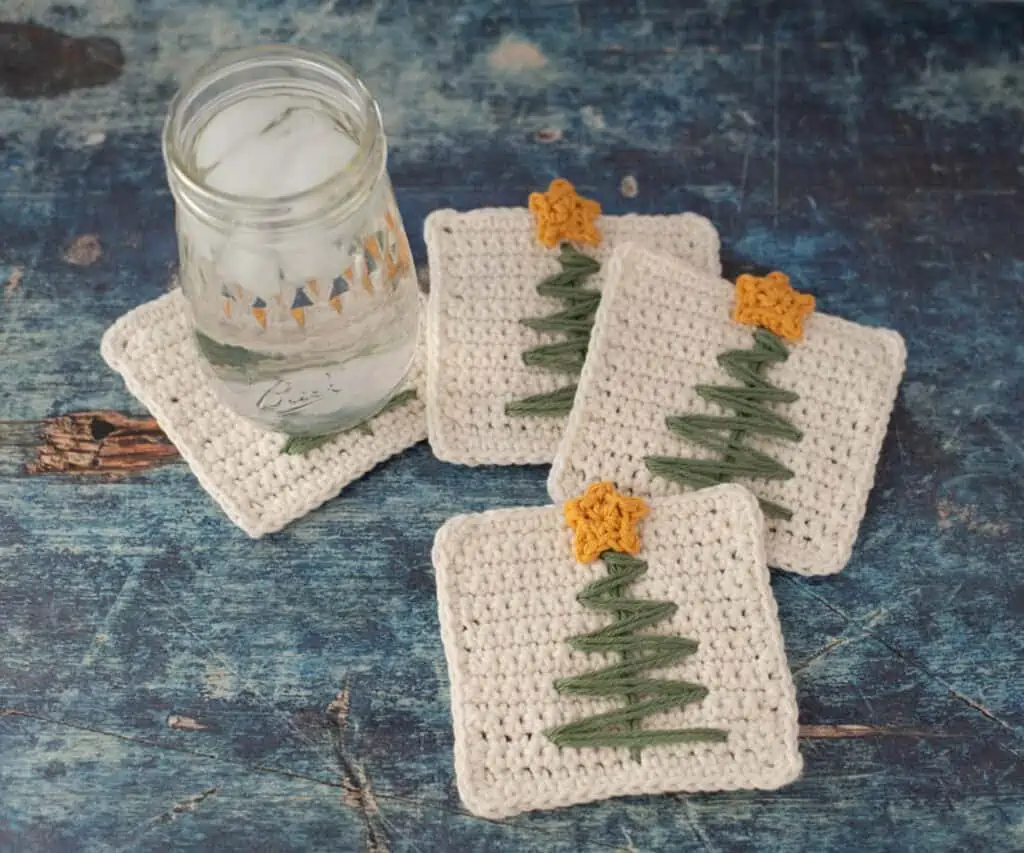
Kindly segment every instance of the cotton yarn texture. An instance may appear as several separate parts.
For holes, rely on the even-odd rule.
[[[602,562],[578,565],[572,555],[572,537],[559,506],[499,510],[452,518],[437,532],[434,547],[441,629],[450,678],[458,789],[465,804],[476,815],[493,818],[625,795],[745,789],[774,789],[795,779],[801,771],[795,694],[765,563],[762,516],[754,498],[739,486],[727,485],[656,500],[642,526],[643,553],[649,569],[629,591],[640,598],[674,601],[679,609],[656,630],[698,640],[698,651],[679,665],[656,670],[657,677],[689,679],[709,688],[702,701],[646,719],[644,728],[715,727],[728,730],[727,742],[648,747],[637,764],[625,748],[558,748],[542,733],[548,728],[615,707],[615,701],[559,695],[553,679],[584,673],[602,656],[572,651],[565,638],[600,628],[609,620],[575,600],[586,584],[606,574]]]
[[[718,414],[722,411],[696,394],[696,385],[735,385],[716,359],[723,351],[750,347],[751,329],[730,319],[734,285],[670,257],[630,245],[616,252],[608,265],[609,282],[599,307],[572,414],[549,475],[548,490],[555,501],[575,496],[590,482],[606,478],[633,494],[653,498],[681,492],[683,487],[649,472],[643,458],[658,455],[712,458],[711,452],[669,432],[664,418],[684,414]],[[769,565],[810,576],[839,572],[849,559],[874,478],[878,457],[905,364],[904,340],[894,331],[867,327],[816,312],[806,320],[803,340],[789,346],[789,360],[768,370],[773,384],[799,394],[798,401],[773,408],[804,432],[799,443],[759,437],[749,442],[789,467],[796,476],[784,481],[738,480],[760,497],[786,505],[793,513],[791,520],[767,519],[766,548]]]
[[[140,306],[119,319],[103,336],[101,354],[110,367],[122,375],[127,387],[153,415],[202,485],[234,523],[254,538],[275,532],[324,503],[378,464],[426,438],[422,359],[422,334],[414,368],[405,386],[418,389],[418,397],[371,420],[372,435],[355,429],[299,456],[281,453],[287,436],[259,428],[220,403],[203,372],[179,290]]]
[[[434,455],[445,461],[469,465],[547,464],[554,458],[566,419],[559,416],[508,416],[504,406],[528,396],[552,392],[573,378],[522,363],[523,350],[559,340],[558,334],[533,330],[521,324],[521,319],[551,314],[559,301],[536,293],[538,283],[559,270],[558,249],[545,249],[537,240],[533,216],[524,208],[491,208],[462,213],[442,209],[429,215],[425,224],[431,286],[427,311],[427,414],[429,439]],[[584,252],[604,264],[616,245],[631,241],[680,257],[712,275],[720,274],[719,235],[705,218],[690,213],[666,216],[602,216],[596,221],[603,240],[598,248],[585,247]],[[603,269],[589,278],[586,288],[600,290],[607,277]]]

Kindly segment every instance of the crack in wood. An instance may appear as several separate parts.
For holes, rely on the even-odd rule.
[[[336,758],[341,770],[340,781],[326,780],[283,768],[260,765],[250,765],[213,753],[185,748],[176,744],[158,742],[139,737],[100,729],[70,720],[60,720],[22,709],[0,706],[0,717],[19,717],[39,722],[116,739],[141,747],[165,750],[242,767],[259,772],[341,790],[344,804],[359,810],[366,828],[366,853],[388,853],[389,849],[382,824],[376,793],[372,791],[364,766],[349,758],[341,741],[341,732],[334,716],[330,711],[333,701],[324,712],[331,728]],[[866,724],[824,724],[820,725],[801,725],[799,734],[802,739],[853,739],[875,737],[909,737],[940,738],[971,737],[940,732]],[[384,794],[382,799],[405,802],[418,808],[435,808],[449,813],[473,818],[465,809],[450,809],[446,803]],[[212,796],[218,789],[209,789],[195,797]],[[596,844],[602,849],[622,849],[603,844]],[[530,828],[531,832],[548,835],[538,828]],[[345,685],[341,692],[349,699]]]
[[[103,410],[78,412],[61,415],[43,421],[35,459],[26,466],[26,474],[49,474],[122,475],[151,469],[180,458],[177,450],[163,432],[153,417],[130,417],[119,412]]]
[[[985,717],[997,723],[1012,732],[1016,734],[1016,729],[1009,723],[1005,721],[979,702],[954,689],[949,688],[950,695],[956,699],[964,703]]]
[[[869,638],[879,643],[907,666],[911,671],[920,673],[943,686],[952,698],[964,703],[984,717],[998,724],[1015,735],[1020,736],[1017,728],[1001,718],[985,706],[954,688],[944,677],[918,662],[892,642],[869,629],[860,636],[847,641],[841,639],[828,645],[796,668],[794,674],[798,673],[821,654],[829,652],[838,645]],[[844,628],[853,625],[866,623],[869,628],[873,626],[890,612],[887,608],[875,611],[859,619],[855,619],[809,587],[799,579],[786,574],[785,579],[798,587],[801,591],[821,604],[828,610],[838,615],[844,622]]]
[[[343,731],[347,725],[350,703],[350,697],[348,679],[346,678],[342,688],[328,705],[325,712],[332,723],[338,730]]]
[[[168,812],[160,817],[164,820],[172,820],[178,815],[184,813],[193,811],[206,799],[216,794],[219,790],[219,786],[215,786],[187,798],[174,805]]]
[[[345,791],[344,780],[325,779],[281,767],[249,763],[220,754],[203,751],[176,743],[159,742],[136,736],[103,729],[68,719],[57,719],[27,710],[0,706],[0,718],[19,718],[73,731],[105,737],[124,742],[140,748],[161,750],[180,754],[195,759],[205,759],[237,768],[303,782],[312,785]],[[451,807],[446,801],[400,795],[389,793],[373,793],[374,802],[381,800],[403,803],[416,809],[435,809],[449,814],[476,819],[465,809]],[[526,831],[544,835],[551,835],[540,828],[526,827]],[[614,849],[612,845],[596,843],[602,849]]]
[[[806,739],[840,739],[882,737],[904,737],[947,738],[953,735],[940,732],[880,725],[852,724],[828,724],[826,725],[800,725],[799,730],[799,737]]]
[[[347,723],[350,696],[347,678],[342,688],[325,710],[325,716],[329,723],[335,755],[340,771],[341,786],[343,791],[342,801],[348,806],[358,811],[363,820],[365,833],[365,853],[391,853],[384,829],[377,800],[363,765],[348,755],[344,743],[344,734]]]
[[[221,785],[216,785],[184,799],[176,803],[165,811],[145,821],[136,829],[130,842],[126,845],[117,848],[116,853],[125,853],[129,850],[137,850],[140,839],[158,825],[174,821],[180,815],[193,812],[207,799],[217,794],[221,790]]]

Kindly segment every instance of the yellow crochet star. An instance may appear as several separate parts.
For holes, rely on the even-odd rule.
[[[772,272],[765,276],[742,275],[737,278],[733,319],[742,324],[760,326],[791,342],[799,341],[803,335],[803,322],[815,309],[815,299],[812,295],[801,293],[792,288],[789,277],[780,272]]]
[[[574,554],[576,561],[584,565],[597,559],[607,550],[623,552],[635,556],[642,548],[636,525],[649,513],[648,505],[643,499],[625,496],[618,493],[611,482],[592,483],[583,496],[569,501],[564,505],[564,514],[567,522],[574,530]]]
[[[536,231],[538,240],[546,247],[551,248],[566,240],[597,246],[601,241],[601,235],[595,223],[601,212],[600,203],[577,195],[573,185],[567,180],[559,178],[552,181],[547,192],[536,192],[529,195],[528,208],[536,219]]]

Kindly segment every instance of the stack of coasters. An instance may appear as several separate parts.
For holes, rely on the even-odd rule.
[[[461,797],[471,812],[490,819],[617,796],[674,792],[776,788],[798,777],[801,768],[795,696],[765,562],[762,517],[755,499],[740,486],[727,485],[647,502],[618,494],[610,483],[600,483],[563,507],[506,509],[452,518],[437,533],[434,549],[441,629],[450,676],[457,781]]]
[[[402,402],[370,420],[364,429],[350,430],[302,454],[284,454],[285,435],[259,428],[219,402],[201,367],[200,357],[188,322],[182,292],[175,291],[136,308],[118,320],[104,335],[100,351],[110,367],[122,375],[127,387],[153,415],[202,485],[234,523],[254,538],[275,532],[324,503],[377,465],[427,437],[423,396],[423,346],[421,340],[414,367],[406,384]]]
[[[632,241],[679,257],[711,275],[720,274],[719,237],[708,219],[692,214],[665,216],[601,216],[597,203],[578,197],[569,182],[558,179],[547,192],[532,194],[529,208],[483,209],[462,213],[444,209],[430,214],[425,225],[431,285],[427,311],[427,410],[429,442],[438,459],[468,465],[548,464],[553,460],[572,401],[575,382],[586,352],[586,340],[607,274],[605,265],[614,247]]]
[[[609,279],[596,320],[574,407],[549,476],[549,494],[562,501],[596,479],[608,478],[635,495],[659,497],[727,481],[740,482],[758,497],[767,517],[766,552],[769,565],[810,576],[839,572],[848,561],[866,505],[881,446],[905,362],[905,345],[897,332],[866,327],[813,311],[814,298],[796,292],[779,272],[762,278],[741,275],[737,286],[670,257],[632,246],[618,250],[609,263]]]

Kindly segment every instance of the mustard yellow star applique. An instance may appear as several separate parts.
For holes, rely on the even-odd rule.
[[[552,181],[547,192],[530,193],[528,206],[536,221],[536,232],[538,240],[546,247],[552,248],[565,240],[596,246],[601,243],[601,235],[595,223],[602,211],[598,202],[579,196],[574,187],[568,180],[559,178]]]
[[[801,293],[791,287],[789,276],[777,271],[762,277],[744,274],[737,278],[733,319],[741,324],[761,326],[790,342],[799,341],[803,335],[803,322],[815,309],[815,299],[812,295]]]
[[[563,508],[567,523],[574,529],[574,558],[583,565],[597,559],[606,551],[619,551],[635,556],[642,549],[637,526],[650,510],[644,499],[625,496],[617,492],[611,482],[606,481],[592,484],[581,497],[568,501]]]

